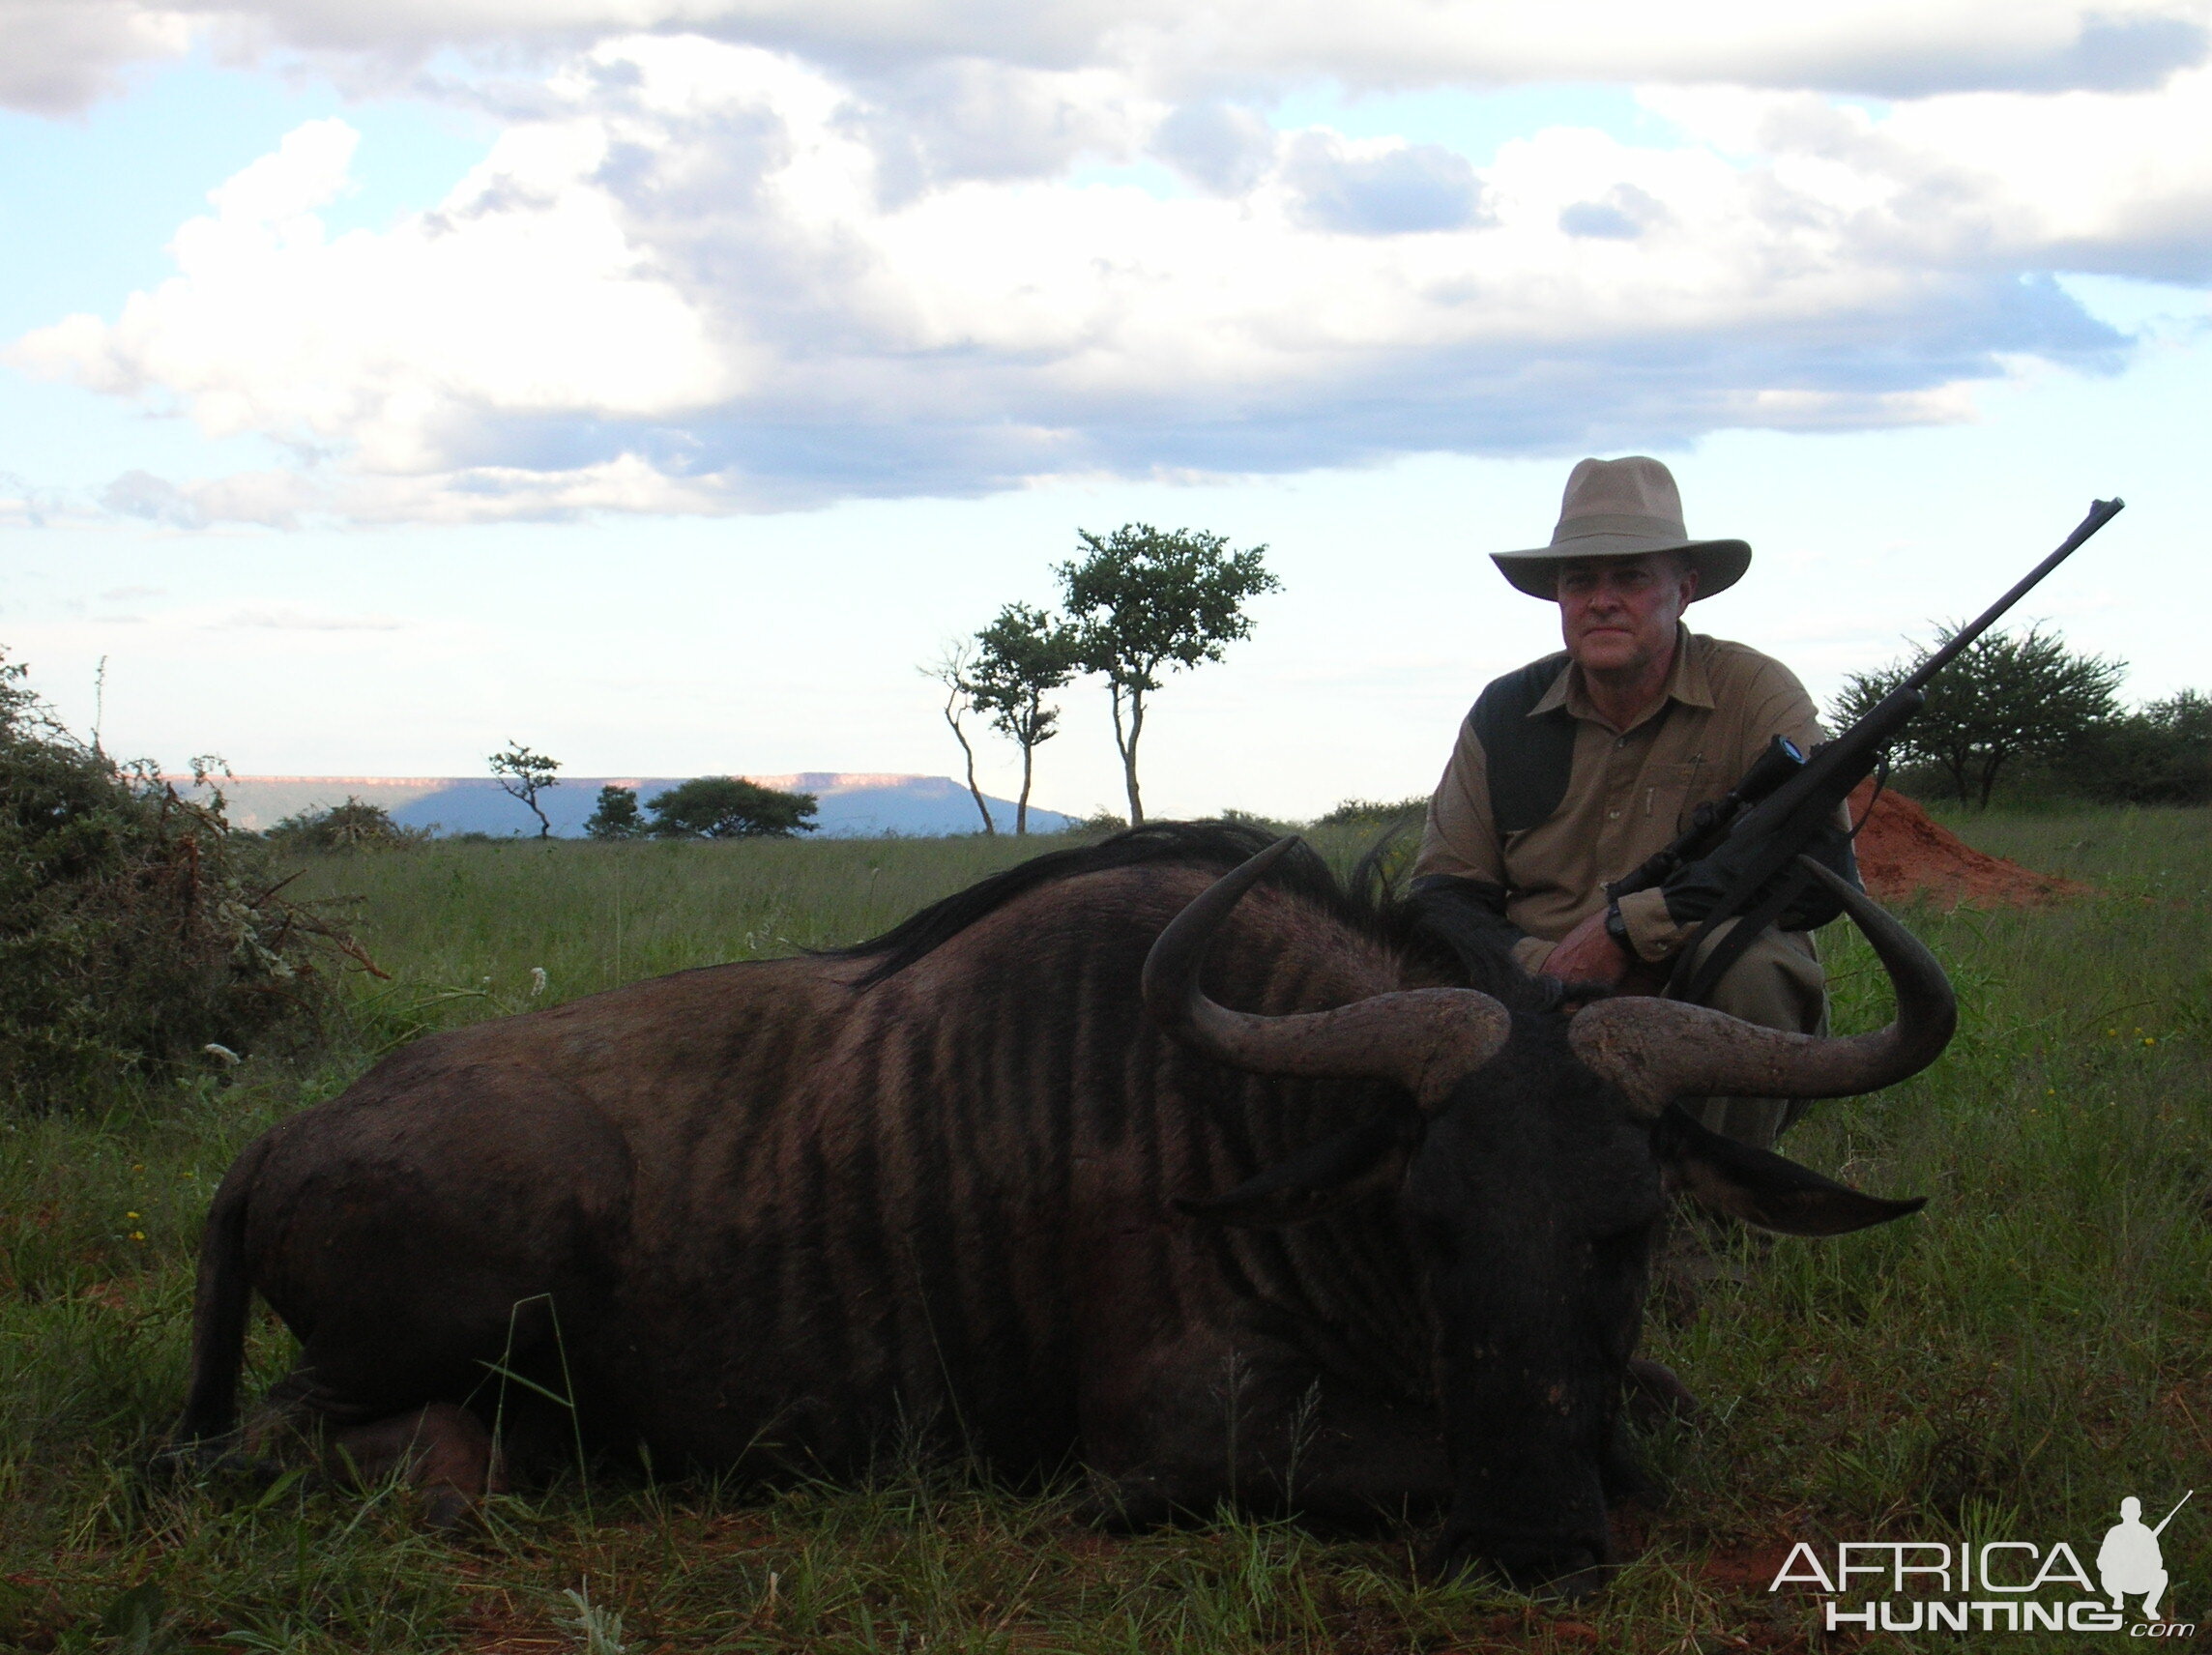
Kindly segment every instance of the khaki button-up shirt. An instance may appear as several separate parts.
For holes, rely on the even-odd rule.
[[[1677,836],[1698,805],[1724,796],[1779,733],[1807,750],[1824,738],[1813,703],[1797,678],[1780,662],[1740,644],[1695,634],[1682,629],[1662,698],[1623,731],[1605,723],[1590,704],[1580,666],[1570,663],[1528,715],[1533,718],[1564,707],[1576,724],[1566,794],[1549,818],[1535,827],[1500,835],[1492,815],[1485,752],[1471,716],[1463,724],[1450,761],[1431,802],[1415,875],[1443,874],[1482,881],[1504,888],[1507,919],[1529,935],[1515,950],[1524,967],[1534,970],[1553,944],[1606,902],[1603,886],[1632,870]],[[1645,960],[1664,960],[1682,945],[1693,929],[1671,920],[1658,888],[1624,896],[1620,905],[1633,946]]]

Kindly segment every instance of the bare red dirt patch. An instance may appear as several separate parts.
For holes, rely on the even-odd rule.
[[[1871,778],[1854,790],[1848,801],[1853,822],[1865,822],[1855,843],[1859,867],[1866,889],[1884,902],[1901,902],[1917,896],[1948,906],[2031,906],[2090,893],[2088,886],[1977,851],[1930,819],[1919,803],[1890,789],[1877,795]]]

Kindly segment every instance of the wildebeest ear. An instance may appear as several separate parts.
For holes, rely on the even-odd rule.
[[[1925,1206],[1926,1199],[1885,1200],[1850,1189],[1782,1156],[1747,1146],[1706,1129],[1677,1105],[1670,1105],[1653,1129],[1653,1143],[1667,1184],[1707,1207],[1766,1231],[1801,1236],[1834,1236],[1906,1216]]]
[[[1174,1200],[1172,1205],[1188,1216],[1241,1227],[1273,1227],[1304,1223],[1402,1178],[1408,1155],[1418,1141],[1425,1123],[1415,1109],[1401,1107],[1386,1109],[1358,1125],[1338,1134],[1260,1174],[1221,1198]]]

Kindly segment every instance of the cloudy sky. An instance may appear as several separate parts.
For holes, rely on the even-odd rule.
[[[104,657],[106,744],[170,763],[214,750],[241,773],[466,774],[511,736],[591,772],[946,770],[956,754],[916,664],[1013,597],[1044,603],[1076,532],[1140,519],[1265,544],[1286,590],[1255,605],[1255,638],[1159,696],[1145,767],[1154,810],[1315,812],[1342,797],[1425,792],[1473,690],[1551,642],[1552,613],[1502,587],[1481,553],[1545,540],[1567,465],[1583,453],[1660,453],[1682,478],[1692,531],[1752,539],[1753,576],[1693,618],[1790,659],[1817,692],[1992,596],[2106,494],[2131,508],[2025,609],[2131,664],[2138,697],[2208,682],[2202,477],[2212,415],[2212,2],[1846,0],[1824,5],[1093,0],[0,0],[0,646],[81,726]],[[1082,811],[1118,799],[1102,689],[1082,685],[1040,767],[1039,800]]]

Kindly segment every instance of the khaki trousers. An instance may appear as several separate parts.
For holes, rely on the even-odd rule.
[[[1710,1002],[1713,1008],[1756,1025],[1809,1034],[1824,1034],[1829,1027],[1824,973],[1811,933],[1768,930],[1756,941],[1717,985]],[[1782,1133],[1804,1115],[1814,1100],[1771,1098],[1684,1098],[1682,1107],[1709,1129],[1759,1148],[1771,1149]],[[1704,948],[1710,948],[1732,928],[1733,922],[1718,929]]]

